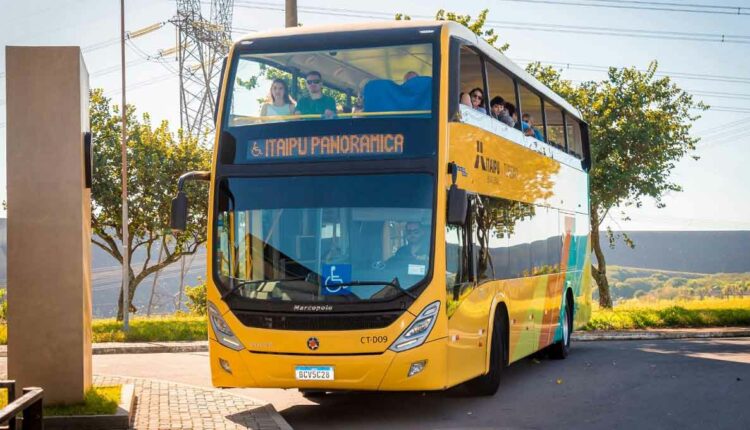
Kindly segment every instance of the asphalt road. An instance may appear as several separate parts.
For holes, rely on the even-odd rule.
[[[342,393],[330,394],[318,404],[303,399],[296,390],[241,389],[233,392],[270,401],[295,429],[372,429],[379,428],[440,429],[470,428],[475,429],[535,428],[580,429],[750,429],[750,338],[727,339],[587,342],[574,343],[571,355],[563,361],[525,359],[506,369],[499,392],[493,397],[470,397],[459,388],[440,393]],[[94,356],[94,373],[149,377],[199,385],[210,385],[206,352],[177,354],[104,355]]]
[[[421,429],[479,428],[634,429],[750,429],[750,338],[739,339],[591,342],[574,344],[573,353],[564,361],[526,359],[507,368],[499,392],[491,398],[470,397],[459,389],[441,393],[415,394],[331,394],[318,405],[295,405],[281,412],[296,429],[351,428],[398,428]]]

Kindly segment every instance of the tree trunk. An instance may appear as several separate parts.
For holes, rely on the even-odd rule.
[[[599,301],[600,307],[610,309],[612,308],[612,302],[606,272],[606,263],[604,255],[602,251],[599,236],[599,231],[600,223],[596,209],[592,207],[591,216],[591,232],[592,250],[594,251],[597,261],[597,266],[592,265],[592,274],[597,284],[599,293]]]
[[[147,316],[151,315],[153,300],[158,279],[161,270],[154,272],[154,277],[152,285],[151,293],[149,299],[147,310]],[[162,257],[164,249],[163,244],[159,249],[159,255],[157,260],[157,264],[161,262]]]
[[[128,301],[129,307],[129,311],[134,314],[137,310],[133,304],[133,300],[136,288],[140,281],[137,281],[132,270],[131,269],[129,276],[129,283],[128,287],[129,293]],[[123,312],[122,303],[123,291],[121,287],[120,292],[118,299],[118,304],[117,321],[122,321],[123,317]]]

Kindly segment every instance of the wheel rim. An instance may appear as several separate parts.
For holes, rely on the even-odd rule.
[[[569,311],[566,307],[565,320],[563,326],[563,337],[564,345],[569,345]]]

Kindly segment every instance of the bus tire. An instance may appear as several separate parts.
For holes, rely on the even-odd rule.
[[[466,386],[471,394],[481,396],[492,396],[497,392],[501,379],[501,375],[502,371],[505,366],[505,340],[503,319],[500,311],[495,313],[494,323],[490,347],[490,369],[487,373],[469,381]]]
[[[553,359],[564,359],[569,355],[570,347],[570,339],[573,327],[572,302],[570,299],[566,300],[564,318],[562,327],[563,331],[563,335],[562,339],[552,344],[549,348],[549,356]]]

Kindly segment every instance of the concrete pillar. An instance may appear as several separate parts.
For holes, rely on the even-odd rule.
[[[43,386],[45,404],[80,402],[91,383],[91,348],[90,227],[90,191],[86,186],[86,175],[83,133],[89,130],[88,103],[88,75],[79,47],[6,47],[7,177],[8,229],[8,375],[22,386]]]

